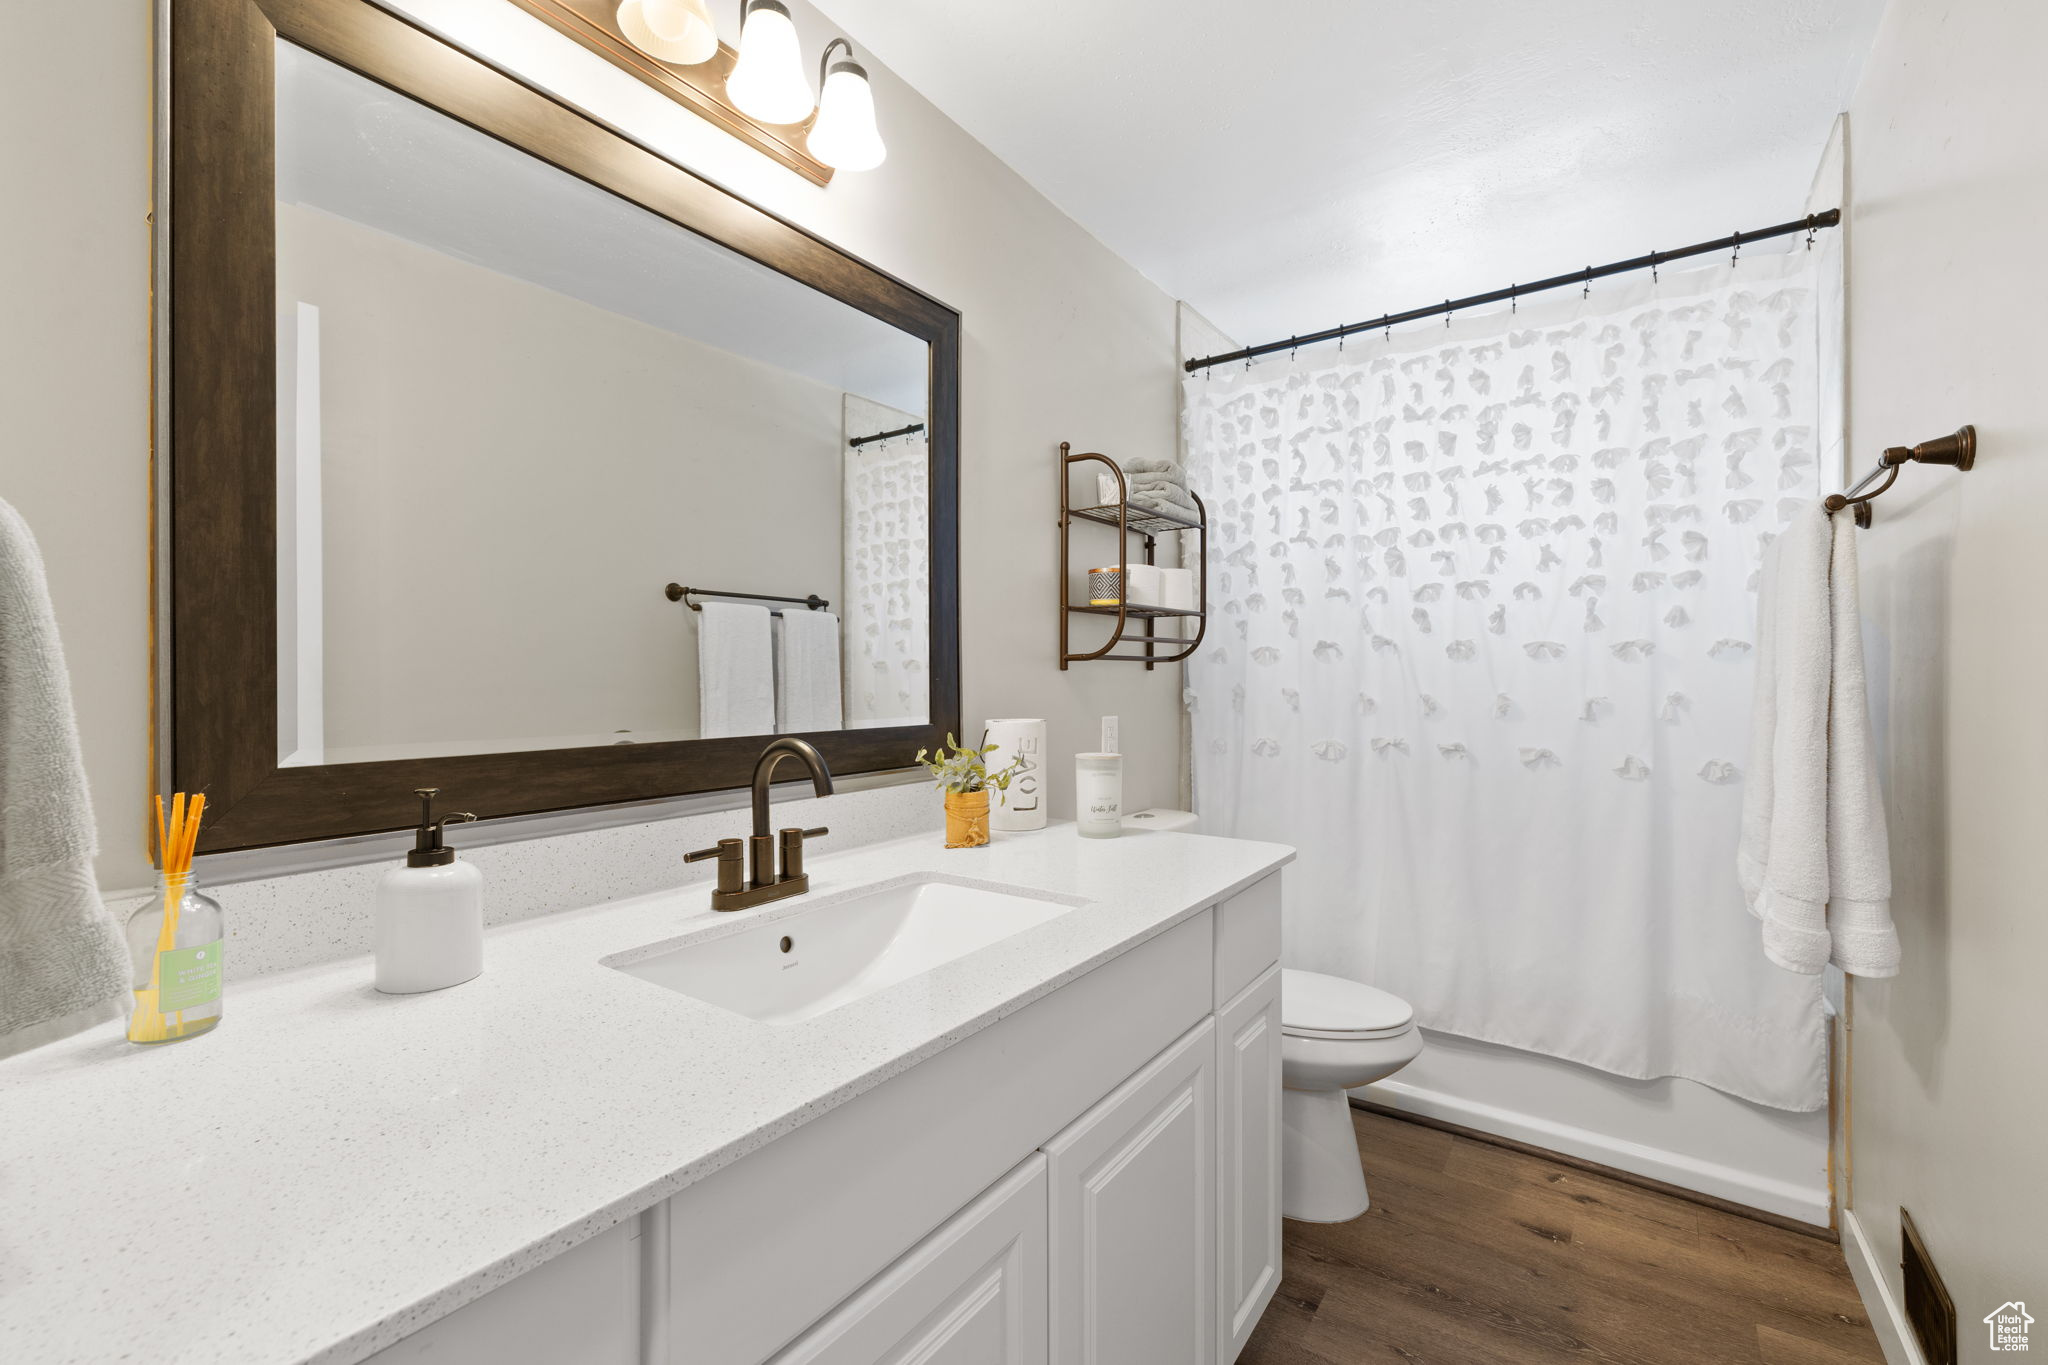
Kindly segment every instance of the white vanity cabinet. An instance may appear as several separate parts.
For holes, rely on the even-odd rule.
[[[1279,873],[1275,873],[1096,966],[1074,980],[696,1182],[631,1222],[544,1265],[386,1351],[387,1361],[434,1359],[454,1365],[899,1365],[1231,1365],[1279,1284]]]
[[[1035,1154],[773,1361],[773,1365],[1044,1365],[1047,1360],[1047,1160]]]
[[[1276,963],[1218,1011],[1216,1027],[1216,1139],[1218,1186],[1216,1237],[1218,1257],[1219,1359],[1227,1364],[1237,1356],[1277,1290],[1281,1276],[1281,1061],[1280,969]]]
[[[1046,1146],[1051,1189],[1051,1325],[1055,1365],[1174,1365],[1215,1360],[1217,1276],[1214,1248],[1216,1195],[1215,1022],[1207,1018]]]

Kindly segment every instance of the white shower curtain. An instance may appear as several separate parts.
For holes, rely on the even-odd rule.
[[[847,450],[844,459],[845,512],[843,538],[845,610],[843,618],[846,728],[869,728],[923,723],[929,714],[929,604],[928,599],[929,443],[921,432]],[[867,420],[911,422],[911,416],[871,405]]]
[[[1733,877],[1759,551],[1792,507],[1817,495],[1815,288],[1806,253],[1796,250],[1471,318],[1319,354],[1197,374],[1185,383],[1186,458],[1213,519],[1210,641],[1187,666],[1196,800],[1208,830],[1299,846],[1287,883],[1287,962],[1367,980],[1408,998],[1425,1027],[1564,1057],[1625,1076],[1685,1076],[1761,1104],[1806,1111],[1825,1103],[1823,1020],[1818,984],[1768,965]]]

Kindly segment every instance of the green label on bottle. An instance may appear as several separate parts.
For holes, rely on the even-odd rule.
[[[222,981],[222,941],[159,953],[159,985],[158,1012],[165,1014],[192,1009],[212,1003],[220,997]]]

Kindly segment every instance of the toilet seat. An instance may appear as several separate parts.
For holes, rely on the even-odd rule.
[[[1345,1041],[1395,1037],[1413,1028],[1413,1007],[1397,996],[1353,980],[1307,971],[1282,969],[1282,1035],[1291,1037]]]

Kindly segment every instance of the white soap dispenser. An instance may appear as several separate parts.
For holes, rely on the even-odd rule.
[[[450,821],[475,821],[476,815],[458,812],[435,818],[432,807],[438,788],[415,789],[422,802],[415,849],[407,853],[405,866],[389,869],[378,884],[375,908],[375,988],[380,992],[397,994],[433,991],[468,981],[482,972],[482,875],[473,865],[456,860],[455,852],[444,844],[444,826]]]

